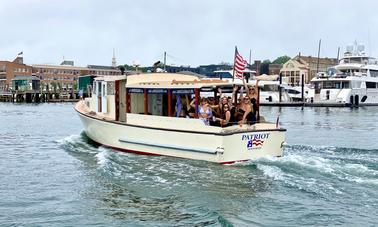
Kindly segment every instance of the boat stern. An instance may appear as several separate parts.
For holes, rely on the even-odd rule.
[[[279,157],[283,156],[283,146],[285,141],[285,137],[286,129],[278,128],[277,129],[265,130],[254,130],[246,131],[225,136],[223,143],[224,151],[221,159],[220,160],[221,163],[231,163],[241,161],[254,160],[259,158],[268,157]]]

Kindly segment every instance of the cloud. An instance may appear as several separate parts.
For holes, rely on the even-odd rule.
[[[155,0],[127,1],[115,0],[102,1],[96,0],[67,1],[47,0],[2,0],[0,7],[0,25],[2,29],[0,41],[0,59],[12,59],[19,51],[24,51],[25,63],[59,63],[63,57],[74,60],[77,65],[96,64],[111,65],[112,49],[115,48],[119,64],[130,63],[137,58],[144,65],[149,65],[158,60],[162,60],[164,51],[168,53],[168,64],[196,66],[202,64],[218,63],[224,61],[232,62],[234,46],[238,45],[240,53],[247,56],[252,49],[252,59],[273,59],[283,54],[293,56],[300,52],[305,55],[317,55],[318,39],[322,39],[321,56],[335,57],[339,46],[344,47],[356,39],[366,44],[372,54],[376,52],[374,41],[377,37],[378,15],[374,12],[378,4],[372,0],[353,1],[339,0],[302,1],[298,0],[280,1],[267,0],[261,1],[238,0],[234,1],[218,0],[183,0],[179,1],[169,0]]]

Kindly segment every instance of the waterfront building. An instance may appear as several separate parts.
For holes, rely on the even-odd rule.
[[[301,75],[305,75],[304,76],[305,83],[309,83],[312,78],[316,77],[317,72],[326,72],[328,68],[337,65],[337,59],[331,58],[319,58],[308,56],[296,56],[285,63],[280,71],[282,74],[284,81],[291,85],[301,85]]]
[[[30,92],[30,91],[34,92],[38,92],[40,89],[40,79],[34,76],[15,76],[13,80],[12,78],[12,87],[14,91],[26,92]]]
[[[32,65],[33,69],[33,75],[34,75],[41,79],[41,87],[42,91],[47,92],[61,93],[63,97],[73,93],[77,90],[77,82],[78,76],[82,75],[86,75],[89,73],[89,69],[86,67],[82,67],[74,66],[73,61],[64,61],[59,65],[54,65],[38,64]]]
[[[94,65],[87,65],[88,71],[89,69],[89,74],[92,75],[106,76],[115,75],[121,75],[121,71],[118,67],[114,66],[110,66]],[[113,65],[115,64],[113,59]]]
[[[276,75],[280,74],[280,70],[282,69],[283,65],[284,64],[269,64],[269,75]]]
[[[31,76],[32,74],[32,67],[23,63],[23,57],[19,56],[13,61],[0,61],[0,91],[6,91],[12,88],[12,79],[17,76]]]

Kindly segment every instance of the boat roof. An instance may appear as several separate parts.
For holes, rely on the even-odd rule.
[[[96,81],[111,81],[126,80],[126,75],[113,75],[111,76],[98,76],[93,79]]]
[[[175,89],[184,88],[182,89],[189,88],[197,88],[219,86],[226,85],[230,85],[229,81],[217,79],[202,79],[196,76],[176,73],[148,73],[146,74],[132,75],[127,77],[127,87],[132,88],[170,88]]]

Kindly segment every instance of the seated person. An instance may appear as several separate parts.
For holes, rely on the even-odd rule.
[[[220,122],[220,126],[224,127],[232,125],[231,124],[230,122],[231,118],[231,113],[230,108],[228,104],[223,104],[222,107],[221,118],[218,118],[214,117],[214,121],[218,121]]]
[[[211,119],[213,115],[212,114],[212,110],[209,104],[208,99],[203,97],[202,99],[201,97],[201,102],[199,107],[198,114],[199,119],[201,119],[204,123],[206,125],[210,125],[210,119]]]
[[[244,124],[248,123],[251,124],[255,124],[257,120],[256,121],[256,117],[254,114],[253,106],[249,97],[247,96],[246,95],[243,99],[243,101],[241,104],[239,109],[238,110],[239,116],[242,115],[243,115],[242,119],[239,122],[239,124]]]
[[[188,95],[186,95],[186,99],[187,113],[190,118],[196,118],[197,114],[196,115],[195,104],[195,98],[193,98],[190,102],[189,99]]]

